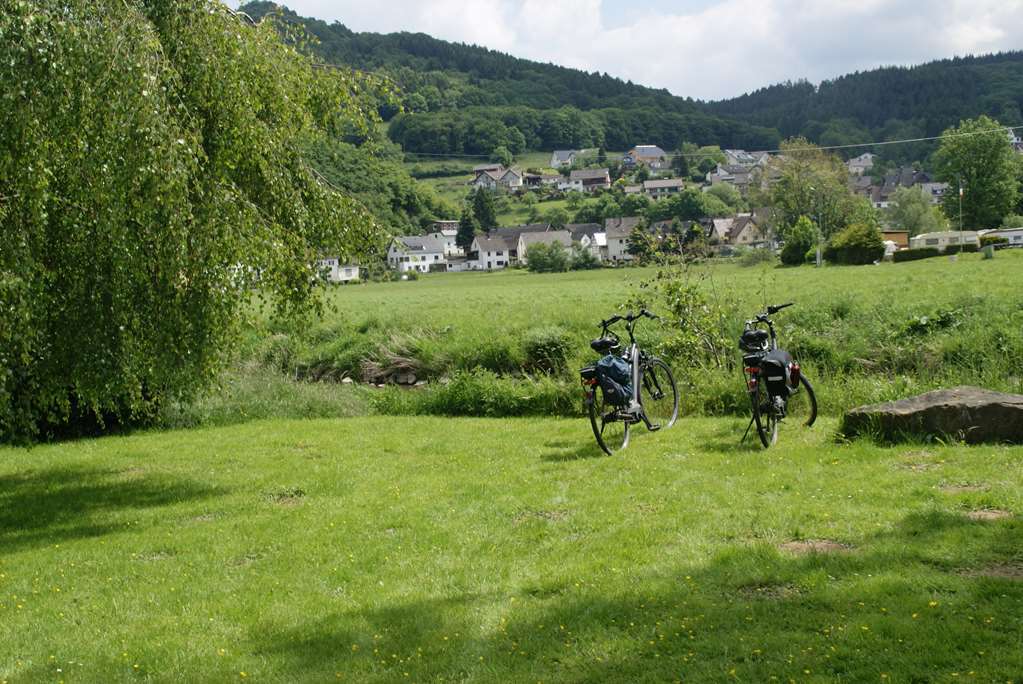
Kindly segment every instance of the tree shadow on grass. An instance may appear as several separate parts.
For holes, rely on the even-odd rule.
[[[551,440],[544,444],[545,449],[541,455],[541,460],[547,462],[562,462],[602,457],[606,455],[592,438],[591,440]]]
[[[7,551],[102,535],[123,525],[113,519],[121,511],[155,508],[224,495],[225,490],[194,481],[162,474],[152,474],[106,469],[56,467],[0,476],[0,549]]]
[[[455,594],[449,597],[343,611],[296,627],[253,634],[261,652],[271,653],[295,680],[316,680],[335,670],[362,681],[468,681],[734,681],[758,681],[818,678],[857,681],[935,681],[949,679],[953,672],[975,672],[977,681],[1014,679],[1023,668],[1023,652],[1019,647],[1023,582],[967,574],[966,569],[1018,558],[1023,529],[1019,520],[980,524],[950,512],[910,513],[892,529],[856,540],[847,552],[792,555],[767,544],[740,545],[724,550],[705,564],[672,564],[633,568],[631,581],[587,588],[575,574],[560,579],[563,589],[538,595],[525,591],[496,595]]]

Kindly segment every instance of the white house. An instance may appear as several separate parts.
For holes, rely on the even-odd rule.
[[[359,277],[360,270],[358,265],[350,264],[342,264],[337,257],[328,257],[318,261],[317,264],[324,272],[329,281],[335,283],[346,283],[360,280]]]
[[[456,242],[458,221],[443,223],[455,223],[456,229],[446,228],[428,233],[427,236],[436,240],[442,244],[445,257],[449,258],[459,256],[464,256],[464,250],[458,246]]]
[[[856,176],[861,176],[873,166],[876,155],[867,152],[849,160],[846,164],[849,173]]]
[[[511,264],[511,250],[506,240],[500,237],[485,235],[477,235],[474,239],[469,251],[468,260],[469,270],[492,270],[505,268]]]
[[[685,183],[683,179],[679,178],[672,178],[670,179],[664,179],[648,180],[643,182],[643,192],[655,200],[680,193],[685,187]]]
[[[630,167],[644,164],[653,169],[659,169],[668,166],[668,155],[663,149],[656,145],[637,145],[626,153],[623,158],[623,164]]]
[[[395,238],[392,242],[388,250],[387,260],[390,267],[403,273],[410,270],[414,270],[425,273],[430,271],[445,270],[447,266],[444,242],[432,236],[407,236]]]
[[[578,152],[574,150],[555,150],[552,154],[550,166],[555,169],[572,166],[575,161]]]
[[[927,247],[935,248],[944,251],[949,245],[970,244],[979,246],[979,238],[976,231],[943,231],[941,232],[926,233],[910,238],[910,248],[915,249]]]
[[[605,261],[612,263],[620,263],[632,261],[634,256],[628,252],[628,239],[634,229],[639,226],[641,221],[640,217],[607,218],[604,223],[605,235],[605,251],[602,253]]]
[[[609,171],[606,167],[601,169],[585,169],[573,170],[570,174],[567,184],[563,184],[565,189],[576,190],[582,192],[593,192],[599,189],[609,190],[611,185]]]

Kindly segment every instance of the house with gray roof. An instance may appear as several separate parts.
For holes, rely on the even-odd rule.
[[[633,167],[641,165],[645,165],[652,169],[660,169],[668,166],[669,161],[667,153],[663,149],[656,145],[645,144],[643,145],[637,145],[626,153],[623,158],[623,165],[627,167]]]
[[[575,162],[578,152],[574,150],[555,150],[552,154],[550,167],[556,169],[564,167],[570,167]]]
[[[593,192],[601,189],[605,190],[610,189],[611,184],[609,171],[606,167],[599,169],[580,169],[571,171],[567,184],[563,183],[563,189],[575,190],[583,192]]]
[[[685,183],[683,179],[679,178],[670,178],[668,179],[662,179],[648,180],[643,182],[643,192],[655,200],[680,193],[685,187]]]
[[[433,235],[425,236],[408,236],[398,237],[394,239],[388,249],[387,262],[390,267],[403,273],[412,270],[424,273],[432,271],[442,271],[447,269],[445,241]]]
[[[549,245],[559,245],[566,250],[571,248],[572,244],[571,232],[563,229],[540,232],[525,232],[520,235],[517,247],[517,260],[524,265],[528,263],[528,252],[530,248],[538,244]]]

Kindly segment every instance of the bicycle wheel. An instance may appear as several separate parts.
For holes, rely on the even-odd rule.
[[[757,382],[756,389],[750,393],[754,422],[759,437],[764,447],[767,448],[776,443],[778,435],[778,422],[775,410],[771,403],[771,399],[767,392],[763,382]]]
[[[587,402],[590,421],[597,443],[604,452],[610,455],[627,447],[630,433],[630,424],[623,419],[616,407],[606,402],[602,391],[594,390],[592,399]]]
[[[663,429],[671,427],[677,420],[679,409],[679,396],[676,384],[669,367],[660,358],[651,358],[643,369],[639,395],[639,401],[651,423]]]
[[[789,397],[786,410],[786,420],[792,424],[800,424],[808,427],[813,425],[817,416],[817,403],[814,391],[812,386],[805,376],[800,375],[801,388]]]

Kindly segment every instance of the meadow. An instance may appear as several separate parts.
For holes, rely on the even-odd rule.
[[[669,431],[640,435],[620,457],[601,457],[583,420],[368,417],[330,420],[258,421],[232,427],[137,434],[0,452],[0,682],[242,681],[473,682],[685,681],[1016,681],[1023,668],[1023,525],[1009,513],[1022,510],[1020,447],[921,445],[896,447],[835,443],[832,418],[809,430],[792,430],[770,452],[739,442],[744,419],[685,418]]]
[[[393,414],[508,415],[578,415],[580,408],[575,370],[595,359],[588,346],[602,318],[643,303],[666,317],[660,325],[646,322],[637,330],[641,342],[666,356],[684,389],[683,412],[692,415],[738,415],[747,410],[735,344],[744,321],[771,303],[796,302],[776,317],[781,343],[794,353],[816,385],[823,413],[836,415],[855,405],[897,398],[943,385],[974,384],[1005,391],[1023,392],[1018,360],[1023,356],[1023,302],[1017,290],[1023,253],[1003,250],[992,261],[973,255],[865,267],[781,268],[716,261],[693,267],[678,277],[699,296],[680,314],[660,291],[657,268],[633,268],[537,275],[518,270],[490,273],[429,274],[414,281],[338,287],[329,294],[332,312],[299,334],[285,328],[253,328],[244,352],[247,367],[304,379],[335,382],[345,376],[382,382],[391,369],[407,369],[429,385],[412,392],[392,387],[346,392],[336,415],[351,415],[351,399],[367,410]],[[697,313],[721,347],[707,355],[687,337]],[[537,368],[536,356],[554,351],[558,362],[551,368]],[[284,413],[289,416],[330,415],[322,405],[313,413]]]

